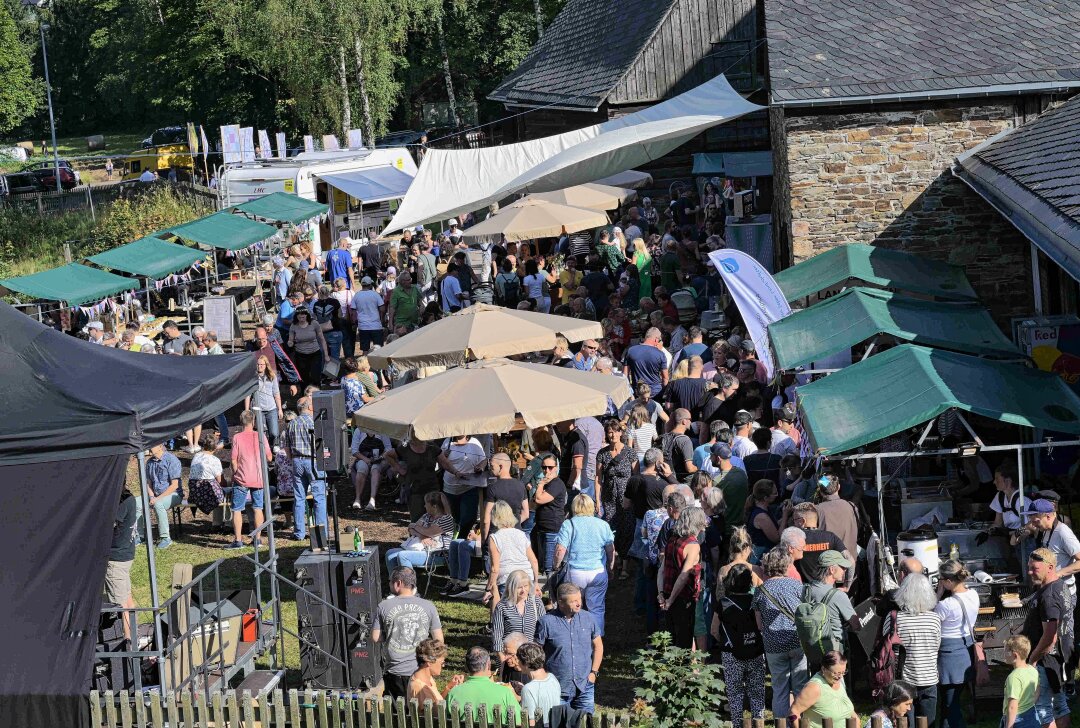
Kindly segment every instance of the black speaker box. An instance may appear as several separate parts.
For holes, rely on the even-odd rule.
[[[345,629],[345,642],[348,649],[350,687],[367,689],[375,687],[381,679],[382,672],[381,645],[372,642],[370,635],[378,605],[381,600],[381,561],[378,548],[374,547],[366,555],[339,554],[344,602],[344,611],[360,621],[360,625],[342,619]]]
[[[343,431],[346,417],[344,392],[340,389],[315,392],[312,396],[313,416],[315,428],[315,445],[314,450],[317,469],[330,473],[337,473],[346,469],[348,452],[347,447],[343,441]]]
[[[329,554],[304,552],[297,560],[294,565],[296,583],[305,589],[296,593],[298,632],[301,636],[300,645],[301,677],[303,685],[316,688],[342,688],[347,686],[345,662],[347,662],[341,622],[337,614],[315,597],[340,607],[339,571],[338,564]]]

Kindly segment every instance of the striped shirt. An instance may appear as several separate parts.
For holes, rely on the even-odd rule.
[[[504,646],[503,641],[506,636],[518,632],[524,634],[530,642],[535,642],[539,621],[545,612],[541,599],[533,594],[527,597],[524,607],[524,613],[519,612],[516,604],[510,598],[502,599],[496,607],[492,616],[492,652],[501,652]]]
[[[441,532],[439,536],[433,538],[435,545],[430,549],[449,549],[451,539],[456,527],[454,520],[449,514],[445,514],[437,518],[433,518],[426,513],[421,517],[419,522],[421,526],[426,528],[433,525],[439,528]]]
[[[898,612],[897,621],[897,632],[904,649],[904,656],[900,678],[917,687],[928,687],[939,683],[938,664],[938,655],[941,639],[941,618],[936,612],[919,613]],[[891,617],[886,617],[883,624],[883,630],[887,633],[892,628]]]

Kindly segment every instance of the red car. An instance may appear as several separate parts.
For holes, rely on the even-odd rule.
[[[56,190],[56,162],[49,161],[36,164],[31,169],[33,174],[40,180],[47,190]],[[70,190],[78,186],[81,182],[79,175],[68,160],[59,160],[60,183],[63,190]]]

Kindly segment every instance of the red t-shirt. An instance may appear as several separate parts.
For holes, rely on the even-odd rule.
[[[262,472],[258,450],[259,434],[253,430],[246,430],[232,436],[232,449],[233,479],[236,484],[252,489],[259,489],[263,487]],[[273,460],[273,454],[264,436],[261,441],[265,449],[265,453],[268,464]]]

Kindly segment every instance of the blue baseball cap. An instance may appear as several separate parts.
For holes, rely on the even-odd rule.
[[[725,460],[732,458],[732,448],[726,443],[715,443],[711,449],[711,454]]]
[[[1033,501],[1029,504],[1029,507],[1024,510],[1022,515],[1026,516],[1053,513],[1057,511],[1053,503],[1049,500],[1040,498]]]

